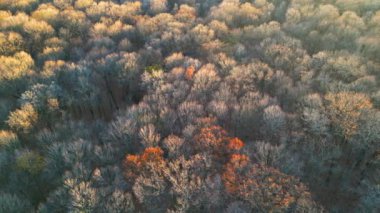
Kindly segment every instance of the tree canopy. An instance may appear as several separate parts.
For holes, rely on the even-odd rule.
[[[84,0],[0,0],[0,212],[266,212],[378,212],[380,188],[380,1],[367,0]]]

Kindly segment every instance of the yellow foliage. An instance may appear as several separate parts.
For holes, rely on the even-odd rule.
[[[18,138],[16,134],[10,131],[0,130],[0,148],[11,146],[13,143],[17,143],[18,142]]]
[[[51,77],[54,75],[54,71],[58,69],[64,65],[65,63],[65,62],[61,60],[54,61],[48,60],[50,61],[45,61],[42,72],[41,71],[41,76],[46,78]]]
[[[31,130],[38,119],[38,114],[34,107],[30,104],[25,104],[22,108],[15,111],[11,113],[7,122],[9,126],[13,129],[27,133]]]
[[[325,96],[325,98],[328,102],[327,110],[331,121],[340,128],[345,138],[349,138],[356,133],[358,126],[358,120],[363,110],[367,110],[372,108],[372,104],[370,99],[366,95],[361,93],[347,92],[341,92],[339,93],[330,93]]]
[[[47,4],[41,4],[38,8],[38,9],[34,11],[31,15],[34,19],[41,20],[41,21],[50,22],[53,20],[57,19],[57,18],[59,14],[59,10],[55,7],[53,5]]]
[[[21,50],[22,50],[23,42],[24,44],[23,37],[19,34],[14,32],[11,32],[7,33],[0,33],[0,54],[3,55],[9,55]]]
[[[33,36],[37,37],[39,37],[35,35],[46,36],[52,36],[54,33],[54,28],[44,21],[40,21],[33,19],[30,20],[24,24],[23,28],[25,32],[26,32]]]
[[[4,20],[2,19],[5,19],[13,15],[8,11],[0,10],[0,22]]]
[[[3,80],[14,80],[18,78],[32,73],[31,69],[34,65],[34,61],[30,55],[24,52],[17,52],[13,57],[1,56],[0,57],[0,81]]]
[[[94,2],[93,0],[77,0],[75,3],[75,7],[79,9],[82,9],[90,7]]]
[[[51,110],[55,110],[59,109],[59,103],[58,99],[54,98],[50,98],[47,100],[48,108]]]
[[[37,0],[1,0],[0,2],[0,6],[5,6],[15,8],[22,9],[26,8],[30,6],[34,3],[37,3]]]

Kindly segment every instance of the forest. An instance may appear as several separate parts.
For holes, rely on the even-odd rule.
[[[371,213],[380,212],[380,0],[0,0],[0,213],[119,213],[130,212],[153,213],[211,212],[219,213],[282,212],[289,213],[356,212]]]

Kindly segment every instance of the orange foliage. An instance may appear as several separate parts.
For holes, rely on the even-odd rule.
[[[137,166],[146,164],[148,162],[158,162],[163,161],[163,152],[161,148],[157,147],[149,147],[148,149],[147,147],[141,155],[127,155],[124,161],[125,163],[129,165],[133,165]]]
[[[244,144],[240,139],[235,137],[235,138],[230,139],[228,145],[227,144],[228,149],[233,150],[240,150],[244,145]]]
[[[221,144],[225,139],[226,141],[227,134],[225,130],[219,126],[213,125],[213,126],[201,128],[199,132],[195,137],[195,141],[200,144],[202,144],[201,146],[211,147],[215,147],[221,145]]]
[[[223,164],[230,159],[231,155],[238,152],[244,145],[244,144],[240,139],[236,138],[230,138],[227,133],[223,128],[219,126],[214,124],[215,120],[211,118],[204,118],[199,120],[199,122],[201,127],[197,133],[194,137],[194,142],[195,140],[194,147],[195,151],[200,152],[212,152],[213,156],[217,158],[218,162]]]
[[[226,190],[231,196],[238,197],[249,202],[255,202],[255,205],[264,210],[273,211],[286,209],[300,197],[309,197],[310,194],[307,191],[305,186],[303,185],[295,178],[282,173],[276,169],[256,164],[251,164],[247,156],[238,154],[233,154],[225,167],[225,170],[222,177]]]
[[[127,163],[133,165],[139,165],[140,163],[140,159],[138,155],[127,155],[125,161]]]
[[[249,157],[243,154],[233,154],[230,159],[230,161],[228,165],[229,166],[235,169],[241,169],[247,166],[249,162]]]
[[[185,72],[185,77],[187,80],[191,80],[192,79],[195,72],[195,70],[194,66],[191,66],[187,67],[187,68]]]
[[[163,152],[161,148],[157,147],[150,147],[145,149],[143,154],[141,156],[141,161],[146,162],[158,162],[163,160],[162,155],[163,157]]]
[[[240,154],[233,154],[230,159],[230,161],[226,166],[225,171],[223,174],[223,179],[227,192],[232,193],[236,193],[239,189],[240,180],[237,180],[240,178],[236,171],[237,169],[241,169],[245,168],[248,164],[249,160],[248,156]]]
[[[164,159],[163,160],[163,155],[164,153],[162,149],[158,147],[150,147],[145,149],[143,153],[139,155],[127,155],[124,160],[123,165],[125,169],[124,175],[126,179],[131,181],[135,179],[138,175],[139,174],[144,171],[144,167],[149,163],[153,163],[159,165],[163,163]]]

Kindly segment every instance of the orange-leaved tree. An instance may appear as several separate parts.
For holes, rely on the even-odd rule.
[[[136,155],[127,155],[125,158],[123,162],[124,170],[124,176],[126,180],[132,183],[134,182],[134,181],[140,174],[148,172],[148,167],[149,165],[153,165],[155,167],[159,167],[164,164],[164,160],[163,155],[164,153],[162,149],[158,147],[147,147],[142,154]]]
[[[274,212],[287,210],[291,208],[303,208],[301,209],[309,208],[315,204],[311,201],[311,197],[306,186],[302,184],[299,180],[291,176],[285,174],[273,168],[258,164],[253,164],[247,156],[242,154],[233,154],[230,159],[230,160],[225,166],[225,170],[222,176],[225,188],[228,194],[232,199],[236,199],[246,201],[254,211]]]

